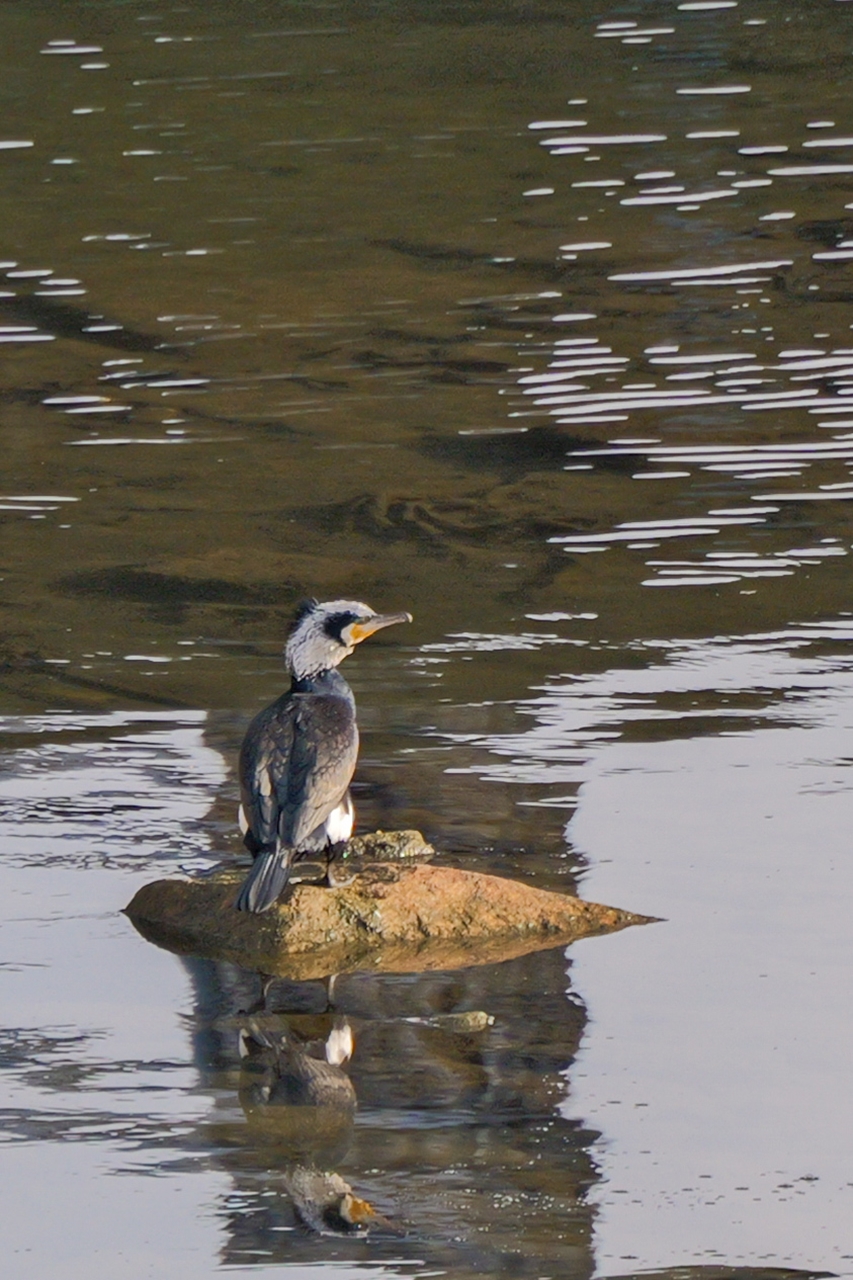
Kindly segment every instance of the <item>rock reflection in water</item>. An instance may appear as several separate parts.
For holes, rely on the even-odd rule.
[[[584,1193],[596,1176],[586,1150],[595,1135],[560,1117],[555,1108],[565,1093],[563,1073],[573,1059],[584,1023],[583,1007],[565,996],[565,957],[557,951],[463,971],[414,975],[349,975],[337,981],[334,1012],[328,1012],[324,984],[277,981],[267,987],[264,1009],[240,1013],[258,1003],[258,976],[227,964],[187,958],[196,993],[195,1046],[203,1086],[215,1094],[215,1108],[198,1137],[234,1181],[222,1211],[228,1235],[221,1257],[227,1266],[256,1259],[290,1263],[329,1260],[318,1237],[334,1236],[337,1258],[412,1263],[418,1260],[462,1274],[539,1275],[543,1262],[568,1276],[590,1276],[591,1215]],[[356,1047],[350,1064],[344,1062],[350,1034]]]

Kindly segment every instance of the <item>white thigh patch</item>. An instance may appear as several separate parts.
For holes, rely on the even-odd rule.
[[[245,814],[242,804],[238,805],[237,818],[240,831],[245,836],[249,829],[249,825],[247,820]]]
[[[325,1051],[327,1062],[332,1065],[339,1066],[346,1062],[352,1057],[354,1045],[352,1030],[348,1022],[344,1020],[338,1025],[334,1026],[326,1042]]]
[[[349,793],[342,802],[328,817],[325,824],[325,830],[329,843],[334,844],[348,840],[351,836],[354,824],[355,811]]]

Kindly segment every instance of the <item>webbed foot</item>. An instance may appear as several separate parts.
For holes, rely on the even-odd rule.
[[[352,884],[356,877],[355,872],[341,865],[342,855],[347,842],[341,842],[330,846],[327,857],[326,874],[326,883],[329,888],[341,888]]]

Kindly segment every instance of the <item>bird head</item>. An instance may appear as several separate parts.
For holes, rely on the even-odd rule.
[[[334,668],[353,651],[356,645],[378,630],[396,623],[413,621],[411,615],[405,612],[385,615],[378,614],[365,603],[343,600],[321,603],[311,598],[299,607],[285,648],[285,656],[289,668],[297,679],[309,677]]]
[[[377,1221],[383,1221],[369,1202],[358,1197],[348,1191],[334,1208],[345,1228],[351,1230],[363,1230]]]

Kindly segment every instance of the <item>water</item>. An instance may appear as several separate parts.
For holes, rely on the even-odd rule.
[[[846,3],[564,4],[226,4],[44,3],[2,6],[3,123],[0,127],[0,399],[5,450],[0,512],[3,960],[4,1253],[15,1276],[193,1275],[287,1267],[290,1275],[625,1275],[649,1268],[851,1269],[849,856],[853,381],[853,152]],[[237,1032],[259,989],[255,975],[154,949],[118,913],[142,883],[236,855],[234,758],[247,717],[281,688],[280,646],[294,603],[305,594],[353,596],[416,615],[413,627],[369,642],[348,665],[364,735],[355,797],[361,826],[418,826],[455,861],[663,917],[663,924],[460,973],[342,978],[335,998],[355,1026],[355,1123],[296,1142],[281,1116],[248,1109]],[[299,1214],[305,1168],[333,1170],[393,1224],[362,1239],[314,1232]],[[281,983],[270,999],[319,1035],[325,991]],[[490,1029],[466,1035],[428,1023],[435,1014],[480,1009],[495,1016]]]

